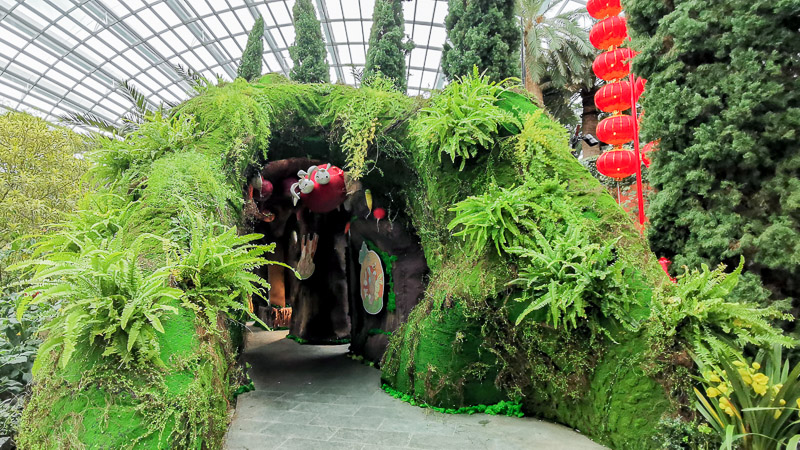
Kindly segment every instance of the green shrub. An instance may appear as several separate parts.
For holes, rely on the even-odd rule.
[[[406,56],[414,48],[414,44],[409,40],[405,41],[405,24],[401,0],[375,0],[372,29],[370,30],[369,43],[367,50],[363,79],[369,79],[380,73],[391,80],[397,90],[404,93],[407,87],[406,70]]]
[[[777,345],[792,347],[797,342],[772,325],[775,319],[794,320],[791,315],[782,313],[775,305],[763,309],[759,304],[729,301],[744,264],[743,260],[733,273],[725,274],[723,264],[712,270],[703,264],[700,270],[688,271],[678,278],[677,284],[665,284],[658,294],[661,301],[653,303],[654,332],[679,337],[689,344],[701,361],[708,365],[719,358],[738,354],[747,344],[762,347]]]
[[[481,253],[487,244],[492,244],[499,255],[510,252],[512,247],[522,247],[531,242],[531,236],[536,232],[542,233],[546,236],[553,236],[566,229],[567,223],[575,223],[578,219],[578,215],[568,204],[568,197],[564,185],[554,178],[541,183],[527,182],[513,188],[503,188],[492,184],[484,194],[469,197],[457,203],[449,209],[456,214],[447,227],[450,231],[461,228],[452,235],[464,239],[472,253]]]
[[[188,220],[190,227],[187,231],[189,240],[185,250],[179,250],[180,263],[177,267],[179,271],[176,277],[177,284],[185,290],[188,306],[197,311],[199,317],[204,317],[206,327],[217,331],[217,318],[220,311],[231,317],[237,317],[244,314],[267,328],[247,307],[248,299],[257,294],[266,298],[266,290],[270,285],[261,277],[250,271],[265,264],[278,264],[295,273],[293,268],[280,262],[267,261],[262,255],[273,251],[274,245],[256,245],[251,243],[262,238],[260,234],[237,235],[236,227],[229,227],[209,220],[199,213],[190,213]]]
[[[418,146],[428,153],[437,155],[441,164],[441,154],[447,154],[454,163],[460,162],[460,171],[464,168],[467,160],[478,155],[479,151],[491,148],[498,140],[503,127],[515,126],[521,128],[522,124],[515,114],[497,106],[500,94],[506,91],[512,82],[508,79],[498,82],[490,80],[488,76],[479,73],[477,67],[472,72],[445,87],[443,91],[432,98],[429,106],[423,109],[413,123],[412,127]],[[432,157],[428,162],[433,163]]]
[[[248,39],[242,57],[241,62],[237,70],[237,76],[243,78],[248,81],[252,81],[261,76],[263,55],[263,45],[264,23],[263,19],[260,15],[256,20],[248,36]]]
[[[310,0],[297,0],[292,8],[292,12],[295,29],[295,44],[288,48],[293,64],[290,74],[292,80],[302,83],[330,83],[330,69],[327,59],[327,53],[322,35],[320,22],[316,17],[314,8]]]
[[[50,254],[45,258],[22,263],[19,267],[32,266],[36,269],[31,279],[25,281],[27,294],[18,305],[17,316],[20,320],[29,305],[49,302],[57,305],[58,315],[42,329],[49,331],[49,338],[39,351],[42,355],[57,347],[62,348],[59,363],[60,367],[66,367],[79,342],[86,341],[91,345],[97,341],[104,349],[103,356],[117,356],[124,366],[135,360],[158,362],[159,347],[154,333],[165,333],[161,321],[164,315],[177,312],[176,308],[168,304],[180,298],[183,291],[167,286],[168,277],[173,267],[163,267],[145,274],[139,266],[138,238],[130,248],[123,248],[120,239],[94,241],[87,239],[73,241],[80,249],[76,252],[65,252]],[[140,239],[156,239],[155,236],[142,235]]]

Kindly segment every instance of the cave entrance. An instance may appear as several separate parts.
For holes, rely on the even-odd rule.
[[[348,242],[346,234],[351,215],[342,204],[347,192],[343,180],[335,186],[336,179],[323,186],[318,184],[317,189],[344,190],[330,196],[328,204],[322,206],[323,212],[313,212],[305,201],[295,202],[292,191],[299,195],[298,172],[326,166],[323,161],[306,158],[289,158],[267,163],[260,173],[261,179],[250,183],[253,187],[253,201],[245,211],[253,217],[254,231],[264,235],[264,243],[275,243],[275,252],[268,258],[293,268],[300,274],[301,280],[291,271],[279,265],[271,265],[261,268],[259,274],[271,284],[267,298],[254,299],[254,311],[259,318],[272,328],[290,330],[289,335],[304,343],[346,343],[351,336],[350,299],[348,276]]]

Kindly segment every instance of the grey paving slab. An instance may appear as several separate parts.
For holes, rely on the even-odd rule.
[[[243,359],[251,364],[250,374],[257,390],[239,396],[234,416],[224,443],[228,450],[346,450],[435,449],[444,450],[499,449],[596,450],[604,448],[571,429],[555,424],[529,418],[515,418],[480,415],[448,415],[412,406],[386,395],[380,388],[380,371],[346,358],[347,345],[327,346],[303,346],[285,338],[287,332],[267,332],[259,330],[248,334]]]

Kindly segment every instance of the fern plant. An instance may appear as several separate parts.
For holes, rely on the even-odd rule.
[[[218,312],[222,312],[232,316],[243,313],[267,328],[247,307],[248,299],[255,294],[264,295],[264,289],[269,289],[269,284],[261,277],[250,271],[265,264],[278,264],[294,272],[293,268],[282,263],[266,260],[263,255],[274,250],[274,245],[258,245],[251,243],[263,237],[259,234],[237,235],[236,229],[208,220],[200,213],[189,213],[185,221],[189,226],[186,232],[188,243],[185,250],[178,250],[180,260],[176,281],[186,292],[186,304],[204,317],[209,327],[215,330]]]
[[[568,205],[566,187],[555,178],[540,183],[530,182],[509,189],[491,185],[485,194],[469,197],[449,209],[457,215],[448,225],[450,231],[460,228],[452,236],[464,238],[472,253],[480,253],[487,244],[493,245],[498,254],[508,253],[511,247],[522,247],[531,242],[529,236],[538,229],[547,237],[556,235],[566,229],[567,223],[575,223],[579,219],[573,208]]]
[[[580,227],[572,225],[562,234],[550,240],[534,229],[533,235],[534,245],[512,248],[511,251],[520,257],[519,276],[509,284],[523,288],[522,302],[528,303],[516,320],[516,325],[520,324],[534,311],[545,309],[545,321],[554,327],[575,328],[579,326],[579,320],[591,317],[594,325],[604,318],[612,319],[629,330],[636,330],[647,316],[649,297],[637,294],[636,278],[629,275],[631,269],[626,267],[622,261],[616,261],[614,251],[616,240],[600,244],[592,243]]]
[[[51,253],[46,258],[20,263],[18,269],[30,266],[35,269],[32,278],[26,282],[27,288],[16,310],[19,319],[30,305],[44,302],[54,303],[60,312],[44,329],[49,330],[49,337],[40,349],[40,355],[58,347],[62,348],[58,365],[65,367],[80,343],[103,346],[103,356],[116,356],[124,366],[135,360],[150,361],[158,365],[163,365],[159,358],[159,347],[156,333],[164,333],[162,319],[167,315],[178,311],[173,304],[183,295],[182,290],[167,286],[168,277],[172,267],[162,267],[150,273],[143,272],[139,266],[137,249],[142,240],[157,238],[151,235],[143,235],[128,248],[121,248],[120,239],[103,239],[98,242],[85,237],[82,241],[74,235],[70,240],[80,248],[76,252],[70,251]]]
[[[479,150],[492,147],[500,136],[500,126],[521,128],[522,124],[516,115],[497,106],[500,94],[507,90],[513,79],[507,79],[499,82],[491,81],[474,67],[473,72],[451,83],[431,99],[430,106],[421,110],[419,116],[412,124],[412,131],[419,146],[430,154],[437,154],[440,164],[442,160],[442,154],[447,154],[453,163],[460,161],[459,171],[464,169],[467,160],[478,155]]]
[[[800,411],[800,364],[790,365],[789,361],[783,359],[780,345],[773,347],[771,353],[761,350],[751,363],[740,354],[735,356],[722,356],[717,362],[709,365],[698,359],[702,377],[698,377],[705,391],[694,389],[698,402],[694,405],[717,433],[722,443],[721,449],[764,450],[782,449],[795,450],[800,442],[800,422],[797,415]]]
[[[698,270],[688,271],[678,278],[677,283],[664,286],[660,295],[664,301],[654,303],[653,316],[660,322],[663,329],[675,334],[690,344],[700,360],[707,364],[711,364],[719,358],[738,354],[740,349],[749,344],[762,348],[777,345],[791,348],[797,342],[772,325],[773,320],[793,320],[792,315],[783,313],[775,306],[764,308],[752,303],[728,302],[727,298],[737,283],[744,264],[743,257],[738,267],[729,275],[724,272],[726,266],[722,265],[711,271],[705,264]]]

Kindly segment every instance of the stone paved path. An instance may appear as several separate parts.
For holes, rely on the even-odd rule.
[[[588,450],[605,448],[572,430],[562,426],[528,418],[514,418],[483,415],[446,415],[410,405],[386,395],[380,388],[380,371],[344,357],[348,345],[328,346],[302,346],[286,338],[286,331],[259,331],[247,335],[247,343],[243,358],[252,365],[250,373],[257,390],[239,396],[235,415],[226,438],[226,448],[230,450],[283,449],[313,450],[344,449],[504,449]]]

